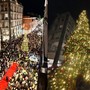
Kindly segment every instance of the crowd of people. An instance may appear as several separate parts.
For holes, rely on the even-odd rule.
[[[19,48],[20,44],[22,43],[23,37],[22,35],[21,37],[15,40],[10,41],[12,42],[6,42],[8,41],[3,42],[3,44],[2,48],[3,46],[2,51],[2,57],[0,59],[0,79],[4,76],[7,70],[11,65],[14,61],[18,60],[19,52],[18,48]],[[17,47],[17,46],[18,46],[19,47]]]
[[[37,90],[37,84],[38,76],[37,69],[32,69],[34,68],[30,67],[30,61],[21,61],[19,64],[18,70],[15,72],[13,76],[8,85],[8,86],[7,90]]]
[[[17,70],[14,74],[8,85],[8,88],[5,90],[37,90],[38,73],[39,62],[30,61],[29,56],[30,53],[34,53],[37,57],[38,56],[40,55],[41,43],[42,35],[40,35],[39,36],[38,31],[34,31],[30,33],[27,36],[29,42],[28,43],[28,48],[29,48],[28,52],[22,51],[22,48],[21,48],[23,40],[24,40],[24,35],[21,35],[23,36],[15,40],[13,40],[9,42],[5,41],[4,43],[3,41],[3,49],[2,47],[3,55],[3,59],[0,59],[0,78],[2,78],[5,74],[7,70],[11,65],[12,63],[16,61],[17,62],[19,63],[19,66]]]
[[[0,59],[0,81],[1,79],[5,74],[6,69],[9,67],[8,62],[6,61],[2,61],[4,60]]]
[[[16,60],[14,59],[18,58],[20,46],[21,46],[23,40],[23,36],[15,40],[13,40],[9,42],[4,42],[3,45],[3,50],[2,48],[3,52],[3,58],[7,57],[8,58],[10,59],[8,60],[12,59]]]
[[[33,51],[31,50],[36,49],[38,51],[41,47],[41,42],[42,36],[37,34],[39,32],[36,31],[34,31],[29,34],[27,36],[29,40],[29,44],[28,42],[29,47],[29,51]]]

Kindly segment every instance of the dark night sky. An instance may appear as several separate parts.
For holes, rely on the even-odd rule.
[[[49,27],[51,25],[54,20],[54,18],[55,18],[57,14],[61,14],[68,11],[69,12],[71,13],[72,17],[76,20],[77,19],[79,14],[80,14],[83,9],[86,9],[88,13],[89,18],[90,16],[90,0],[47,0],[49,1],[48,4],[49,2],[48,7],[48,17],[49,21],[48,19],[49,23]],[[44,12],[44,1],[46,0],[18,0],[24,7],[24,15],[31,15],[28,13],[32,13],[43,16]]]
[[[57,14],[61,14],[65,12],[70,12],[75,21],[77,19],[79,14],[80,14],[83,9],[87,10],[89,18],[90,16],[90,0],[49,0],[49,5],[48,10],[49,8],[48,12],[49,10],[49,27],[51,25],[53,21]]]
[[[24,9],[24,15],[31,15],[31,13],[32,13],[43,16],[44,10],[44,0],[16,0],[19,2],[23,5]]]

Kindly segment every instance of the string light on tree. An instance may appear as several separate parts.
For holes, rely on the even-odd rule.
[[[88,21],[89,22],[87,18],[86,12],[84,9],[79,16],[79,19],[77,20],[77,24],[75,29],[72,35],[69,39],[66,44],[66,50],[64,54],[64,55],[66,62],[60,67],[55,70],[53,74],[50,78],[49,82],[50,90],[76,90],[77,85],[77,81],[79,82],[78,78],[82,78],[86,81],[84,82],[90,82],[90,32],[89,25]]]

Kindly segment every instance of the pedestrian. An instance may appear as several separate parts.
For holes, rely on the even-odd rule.
[[[8,76],[6,76],[6,80],[8,83],[9,79]]]

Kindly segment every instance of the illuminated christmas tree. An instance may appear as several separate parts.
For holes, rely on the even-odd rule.
[[[27,53],[29,49],[28,44],[29,40],[28,42],[27,34],[24,34],[24,39],[22,43],[21,49],[23,50],[21,51],[27,51]]]
[[[62,66],[58,68],[54,71],[53,75],[50,75],[49,80],[50,78],[49,83],[49,89],[52,90],[79,90],[75,88],[79,87],[81,86],[77,83],[84,82],[82,81],[89,83],[90,85],[90,36],[89,23],[87,17],[86,12],[84,9],[81,14],[80,13],[79,18],[77,22],[77,25],[73,33],[69,39],[68,40],[66,44],[66,49],[64,54],[65,58],[65,62]],[[85,90],[83,89],[78,89],[81,90]]]

